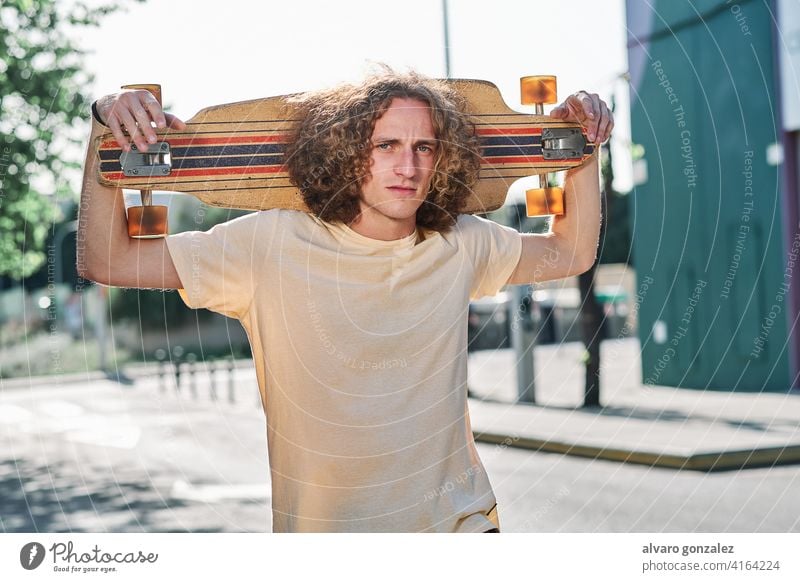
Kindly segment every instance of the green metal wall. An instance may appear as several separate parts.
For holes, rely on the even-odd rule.
[[[790,372],[787,354],[786,295],[783,289],[783,248],[780,209],[780,167],[767,161],[768,147],[780,140],[775,99],[772,40],[773,32],[769,3],[760,0],[733,2],[662,0],[650,3],[628,0],[628,13],[633,143],[643,146],[648,179],[633,192],[634,261],[639,282],[639,333],[642,346],[643,382],[651,384],[734,391],[789,391]]]

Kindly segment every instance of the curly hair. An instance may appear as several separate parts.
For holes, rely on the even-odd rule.
[[[361,184],[370,175],[371,139],[376,121],[385,113],[394,98],[413,98],[428,104],[438,145],[430,189],[416,216],[416,223],[420,227],[444,233],[453,226],[478,178],[480,167],[479,145],[474,126],[468,116],[465,102],[459,93],[445,83],[413,72],[398,74],[387,67],[383,72],[368,76],[360,85],[348,84],[317,92],[303,94],[292,98],[298,117],[285,153],[285,162],[291,180],[298,189],[311,212],[321,219],[330,222],[352,223],[360,213]]]

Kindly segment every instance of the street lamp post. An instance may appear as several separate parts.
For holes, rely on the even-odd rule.
[[[447,79],[451,78],[450,50],[449,29],[448,6],[448,0],[442,0],[443,25],[444,33],[444,46],[445,68],[445,75]]]

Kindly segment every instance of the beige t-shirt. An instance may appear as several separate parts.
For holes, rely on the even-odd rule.
[[[309,214],[290,210],[273,210],[254,213],[216,226],[208,232],[187,232],[167,237],[168,247],[184,287],[180,292],[187,306],[213,310],[241,320],[250,340],[266,420],[272,487],[273,532],[480,532],[498,526],[495,496],[474,444],[467,408],[467,320],[469,299],[497,293],[510,277],[521,255],[521,238],[517,231],[472,215],[461,215],[453,229],[444,234],[428,231],[419,243],[416,234],[393,242],[370,239],[341,224],[326,223]]]

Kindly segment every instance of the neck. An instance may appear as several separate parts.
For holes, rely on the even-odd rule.
[[[416,215],[403,219],[397,219],[383,215],[374,211],[372,208],[363,209],[353,223],[349,225],[352,230],[363,236],[374,239],[385,241],[398,240],[407,237],[416,231]]]

